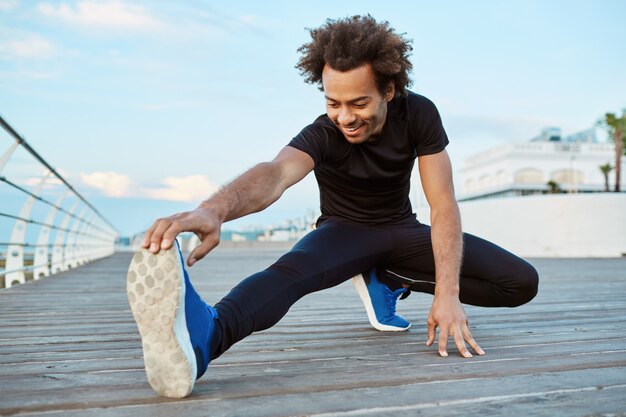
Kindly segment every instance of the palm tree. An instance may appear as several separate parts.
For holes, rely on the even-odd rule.
[[[561,192],[561,190],[560,185],[556,182],[552,180],[551,180],[546,183],[546,184],[549,188],[549,193],[552,194],[556,194]]]
[[[610,137],[615,144],[615,172],[616,170],[615,192],[620,192],[621,190],[620,182],[621,172],[621,157],[625,152],[626,148],[625,144],[626,140],[626,109],[624,109],[621,116],[619,117],[614,113],[606,113],[603,123],[607,129]]]
[[[609,192],[609,174],[613,169],[613,167],[608,163],[605,164],[598,167],[604,175],[605,183],[605,192]]]

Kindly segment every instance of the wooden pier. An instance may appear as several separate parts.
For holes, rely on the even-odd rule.
[[[531,260],[541,277],[539,296],[528,305],[514,309],[467,308],[473,333],[488,355],[466,359],[459,356],[451,340],[449,358],[439,358],[435,347],[426,347],[426,319],[432,296],[416,293],[399,303],[399,312],[414,323],[407,333],[387,334],[373,330],[350,282],[303,298],[276,327],[247,338],[213,362],[188,399],[171,400],[155,396],[144,375],[139,336],[126,300],[125,275],[132,254],[120,253],[73,270],[0,291],[0,416],[30,416],[260,416],[577,416],[626,415],[626,259]],[[242,278],[269,265],[281,253],[275,250],[217,250],[191,270],[192,281],[208,302],[215,302]]]

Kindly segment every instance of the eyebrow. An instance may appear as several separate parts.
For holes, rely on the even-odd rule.
[[[354,99],[348,101],[348,103],[354,103],[359,101],[366,100],[372,98],[369,96],[361,96]],[[336,102],[340,102],[339,101],[326,95],[325,94],[325,98],[328,100]]]

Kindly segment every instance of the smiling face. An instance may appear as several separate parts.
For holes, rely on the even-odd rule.
[[[341,131],[348,142],[355,144],[366,142],[372,137],[381,133],[387,116],[387,103],[393,98],[395,93],[393,83],[389,85],[384,95],[379,90],[376,84],[375,75],[370,64],[364,64],[354,69],[346,71],[338,71],[326,65],[323,70],[322,80],[326,101],[327,115],[331,120]]]

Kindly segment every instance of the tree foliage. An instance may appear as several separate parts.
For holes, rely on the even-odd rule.
[[[618,117],[615,113],[606,113],[604,120],[605,125],[609,133],[611,140],[618,144],[616,139],[621,139],[622,154],[626,156],[626,109],[622,110],[622,115]]]
[[[609,190],[609,174],[613,169],[613,167],[608,163],[598,166],[601,171],[604,177],[605,181],[605,190],[603,191],[608,192]]]
[[[620,182],[621,174],[621,157],[626,154],[626,108],[622,112],[621,116],[618,116],[614,113],[606,113],[603,122],[608,131],[610,137],[615,144],[615,174],[616,178],[615,185],[615,192],[620,192],[621,190]]]

